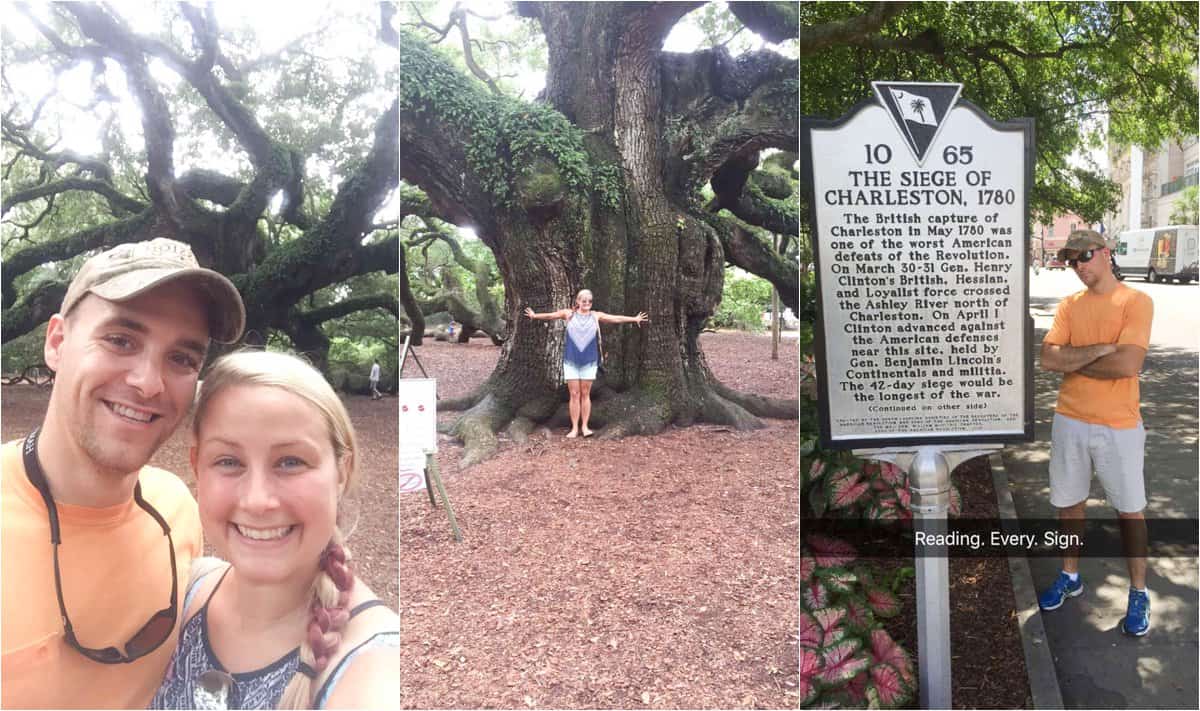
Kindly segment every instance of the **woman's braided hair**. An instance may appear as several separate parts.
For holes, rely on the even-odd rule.
[[[198,439],[201,424],[208,405],[219,391],[238,385],[254,385],[278,387],[307,401],[320,413],[328,429],[335,457],[345,481],[341,494],[349,490],[355,481],[357,472],[357,445],[355,433],[345,406],[321,373],[297,356],[278,352],[242,351],[219,358],[206,374],[198,395],[192,428]],[[313,581],[309,623],[300,650],[300,667],[285,689],[277,709],[312,709],[313,681],[324,671],[339,647],[343,631],[349,619],[349,602],[355,579],[350,567],[351,555],[345,545],[342,532],[335,526],[332,539],[320,556],[317,575]]]

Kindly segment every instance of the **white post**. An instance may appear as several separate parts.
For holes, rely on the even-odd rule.
[[[951,708],[951,667],[948,558],[946,545],[924,546],[924,555],[916,555],[917,618],[920,696],[921,707],[926,709]],[[909,485],[913,496],[914,530],[940,536],[937,540],[945,540],[950,493],[950,466],[938,447],[920,447],[909,468]]]
[[[948,555],[947,546],[923,546],[923,555],[915,555],[919,671],[918,675],[920,707],[927,709],[951,708],[951,664]],[[910,447],[894,447],[851,450],[855,456],[889,462],[908,471],[914,530],[931,534],[946,534],[950,496],[950,474],[959,464],[969,459],[999,451],[1002,445],[950,444],[917,447],[915,451]]]

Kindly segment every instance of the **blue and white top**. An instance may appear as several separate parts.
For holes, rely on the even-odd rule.
[[[583,368],[598,364],[600,359],[599,344],[599,323],[595,312],[589,312],[585,315],[575,310],[566,323],[566,343],[564,353],[564,362],[576,368]]]
[[[227,567],[202,608],[184,624],[179,644],[170,662],[163,682],[150,705],[150,709],[214,708],[211,704],[201,702],[198,697],[199,679],[208,670],[227,671],[212,649],[208,636],[207,621],[208,605],[228,572]],[[230,674],[232,684],[217,707],[232,709],[275,709],[288,683],[297,671],[300,661],[298,647],[266,667],[250,672]],[[386,631],[377,633],[346,653],[314,697],[313,708],[322,709],[334,687],[341,678],[349,664],[359,653],[378,646],[399,646],[399,632]],[[184,604],[186,611],[204,576],[200,576],[189,585]],[[370,600],[355,607],[350,613],[351,619],[370,607],[385,604],[379,600]]]

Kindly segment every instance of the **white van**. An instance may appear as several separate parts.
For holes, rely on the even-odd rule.
[[[1165,280],[1174,280],[1185,283],[1198,279],[1198,259],[1200,252],[1200,227],[1185,225],[1172,225],[1160,227],[1123,231],[1117,236],[1113,256],[1123,276],[1140,276],[1149,282],[1154,283]]]

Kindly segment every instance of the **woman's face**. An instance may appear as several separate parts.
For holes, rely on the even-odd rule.
[[[199,509],[205,537],[236,570],[241,578],[252,582],[309,584],[317,571],[319,555],[331,540],[335,526],[339,491],[344,482],[325,421],[315,407],[302,398],[276,386],[237,385],[220,392],[209,404],[190,455],[198,483]]]
[[[592,297],[591,293],[585,291],[578,294],[576,303],[578,309],[584,312],[590,311],[592,304]]]

